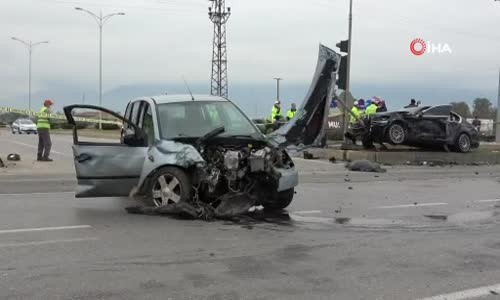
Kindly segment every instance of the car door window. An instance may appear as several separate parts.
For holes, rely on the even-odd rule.
[[[152,110],[151,106],[148,102],[144,102],[142,107],[139,125],[138,127],[142,129],[143,129],[147,136],[147,138],[148,146],[152,145],[154,141],[154,127]]]
[[[450,114],[451,110],[451,106],[445,105],[441,105],[443,106],[439,106],[433,107],[429,109],[424,112],[424,116],[429,117],[445,117],[447,118]]]

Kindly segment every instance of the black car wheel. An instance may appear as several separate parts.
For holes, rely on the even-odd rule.
[[[461,133],[458,137],[456,141],[455,147],[458,152],[465,153],[470,151],[471,147],[471,140],[469,136],[465,133]]]
[[[295,193],[294,188],[292,188],[281,192],[277,192],[269,203],[264,204],[264,208],[267,210],[282,210],[289,206],[291,203],[293,199]]]
[[[192,190],[191,180],[189,177],[184,171],[176,167],[162,167],[149,179],[147,190],[148,191],[146,204],[153,206],[160,207],[166,205],[191,200]]]
[[[406,132],[402,124],[398,123],[394,123],[388,128],[387,133],[389,141],[391,144],[398,145],[404,143],[404,142],[406,138]]]

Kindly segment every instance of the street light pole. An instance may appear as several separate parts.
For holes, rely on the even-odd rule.
[[[496,134],[496,142],[499,143],[500,143],[500,104],[500,68],[499,70],[499,81],[498,90],[497,109],[497,114],[495,122]]]
[[[82,11],[87,13],[93,17],[97,24],[99,28],[99,106],[102,106],[102,39],[103,27],[106,23],[111,17],[119,15],[122,16],[126,14],[122,12],[108,14],[103,16],[101,11],[99,15],[98,15],[88,10],[84,9],[80,7],[75,7],[76,10]],[[103,112],[99,111],[99,129],[102,130],[102,113]]]
[[[276,79],[277,85],[277,99],[276,101],[280,102],[280,81],[284,79],[282,78],[274,78],[275,81]]]
[[[48,41],[43,41],[34,43],[31,41],[25,41],[21,39],[15,37],[11,37],[11,39],[17,41],[21,43],[27,48],[29,55],[29,94],[29,105],[28,107],[31,112],[31,97],[32,91],[31,93],[32,73],[32,54],[34,47],[35,47],[41,44],[46,44],[50,42]]]

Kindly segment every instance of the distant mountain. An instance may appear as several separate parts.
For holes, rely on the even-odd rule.
[[[366,99],[372,96],[379,96],[387,100],[389,109],[397,109],[407,104],[412,97],[420,101],[425,105],[448,103],[454,101],[467,101],[470,105],[475,97],[488,97],[493,103],[497,102],[495,90],[476,90],[463,88],[459,89],[448,87],[413,85],[399,85],[358,83],[353,85],[353,96]],[[269,114],[276,97],[276,87],[272,81],[268,83],[230,83],[229,95],[231,99],[237,103],[250,117],[261,117]],[[175,82],[166,84],[156,83],[119,86],[107,91],[103,95],[103,106],[119,112],[123,112],[128,101],[138,97],[165,94],[186,94],[187,90],[183,82]],[[50,98],[56,101],[55,110],[59,111],[67,104],[82,103],[82,93],[86,90],[85,103],[97,105],[97,92],[73,83],[57,83],[53,82],[46,84],[46,88],[33,94],[33,101],[32,108],[38,110],[44,98]],[[300,103],[306,95],[309,83],[305,82],[294,83],[283,82],[281,86],[280,98],[282,99],[284,109],[288,109],[291,102]],[[19,108],[27,108],[27,95],[21,95],[13,99],[3,99],[0,95],[0,106],[9,106]],[[198,94],[209,94],[209,84],[196,82],[189,84],[192,92]]]

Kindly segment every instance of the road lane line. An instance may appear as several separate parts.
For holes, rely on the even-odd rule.
[[[33,232],[44,231],[56,231],[61,230],[82,229],[87,229],[93,227],[89,225],[77,225],[75,226],[70,226],[50,227],[32,228],[14,229],[0,230],[0,234],[15,233]]]
[[[421,203],[419,204],[411,204],[401,205],[387,206],[383,206],[377,207],[374,209],[386,209],[401,208],[418,207],[435,206],[448,205],[448,203]]]
[[[46,195],[63,195],[70,194],[74,195],[76,193],[74,192],[38,192],[36,193],[16,193],[6,194],[0,193],[0,197],[3,196],[29,196]]]
[[[292,157],[292,160],[294,160],[306,162],[311,162],[321,164],[335,165],[334,164],[328,161],[319,159],[305,159],[297,157]]]
[[[61,243],[83,242],[88,241],[93,241],[100,240],[97,238],[80,238],[76,239],[70,239],[50,240],[34,242],[18,243],[4,244],[0,244],[0,248],[20,247],[25,246],[36,246],[52,244]]]
[[[19,145],[27,147],[34,149],[39,149],[37,148],[39,147],[28,144],[14,141],[8,141],[7,139],[7,143],[8,142]],[[52,150],[51,149],[51,153],[53,153],[68,157],[69,157],[73,156],[65,153],[64,153]]]
[[[321,210],[311,210],[309,211],[295,211],[292,213],[297,214],[316,214],[321,213]]]
[[[496,293],[497,295],[500,294],[500,284],[488,286],[471,289],[453,293],[426,298],[422,298],[417,300],[458,300],[473,299],[488,296],[494,295]]]
[[[500,199],[490,199],[486,200],[476,200],[473,202],[482,203],[487,203],[496,202],[500,202]]]

